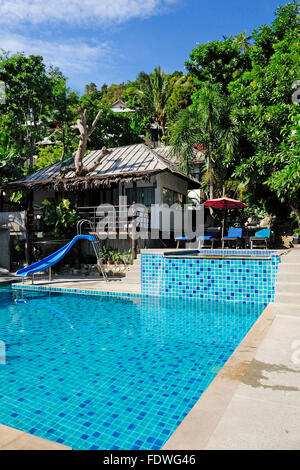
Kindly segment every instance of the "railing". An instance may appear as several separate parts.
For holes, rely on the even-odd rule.
[[[0,212],[0,227],[10,229],[10,231],[17,232],[25,233],[26,231],[26,216],[25,211],[20,211],[22,212]]]
[[[86,219],[91,222],[95,230],[99,234],[104,233],[108,233],[116,235],[120,234],[124,235],[130,233],[135,229],[137,225],[145,230],[150,230],[150,215],[144,207],[137,204],[120,206],[118,205],[114,206],[107,204],[103,204],[99,206],[77,207],[77,213],[82,219]]]

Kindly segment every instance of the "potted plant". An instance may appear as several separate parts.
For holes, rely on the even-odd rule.
[[[114,264],[113,258],[114,254],[114,252],[111,248],[109,251],[108,249],[107,258],[107,264],[112,265]]]
[[[115,265],[119,265],[121,261],[121,256],[120,252],[116,251],[112,253],[112,260]]]
[[[110,248],[109,248],[104,245],[102,245],[100,255],[102,259],[102,262],[106,264],[111,264],[111,254],[112,252]]]
[[[293,236],[293,245],[297,245],[300,244],[300,228],[298,228],[294,231]]]

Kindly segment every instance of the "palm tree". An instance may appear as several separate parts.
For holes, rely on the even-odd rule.
[[[174,86],[178,84],[178,80],[172,87],[168,76],[159,65],[152,73],[148,74],[143,72],[139,74],[138,81],[138,88],[136,89],[136,93],[139,98],[141,105],[146,111],[147,115],[151,115],[153,119],[157,122],[162,136],[166,135],[165,134],[166,110],[167,101],[172,92]]]
[[[235,41],[240,47],[243,53],[251,46],[249,39],[251,39],[251,36],[247,36],[246,31],[245,29],[243,32],[239,34],[235,37]]]
[[[205,179],[209,185],[209,198],[214,198],[216,189],[220,192],[225,193],[224,185],[227,175],[229,166],[232,161],[238,142],[238,132],[237,127],[230,116],[230,111],[229,98],[222,95],[219,85],[205,85],[194,96],[194,102],[191,107],[181,112],[171,131],[171,143],[174,155],[177,156],[181,170],[188,175],[193,172],[194,148],[194,144],[202,144],[206,150],[205,153],[205,167],[203,171],[205,174]]]

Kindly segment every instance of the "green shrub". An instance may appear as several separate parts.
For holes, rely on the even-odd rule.
[[[54,200],[46,199],[41,203],[40,209],[43,214],[43,220],[44,224],[50,227],[53,227],[54,236],[58,238],[61,237],[72,235],[75,227],[80,218],[76,212],[75,208],[72,208],[71,202],[67,199],[63,199],[57,204]]]

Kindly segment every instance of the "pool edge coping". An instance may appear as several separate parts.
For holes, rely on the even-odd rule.
[[[92,289],[85,289],[71,288],[57,287],[41,285],[31,285],[18,283],[16,284],[11,283],[11,288],[22,290],[26,290],[45,291],[75,294],[94,295],[98,295],[124,297],[141,297],[144,295],[141,293],[135,292],[113,291],[115,290],[108,291]]]
[[[209,386],[203,393],[199,399],[162,448],[162,450],[203,450],[217,427],[233,397],[238,387],[242,381],[252,362],[258,349],[270,328],[275,318],[273,310],[273,303],[269,303],[262,313],[231,355]]]
[[[56,450],[72,450],[72,448],[63,444],[43,438],[9,426],[0,423],[0,452],[6,450]]]

